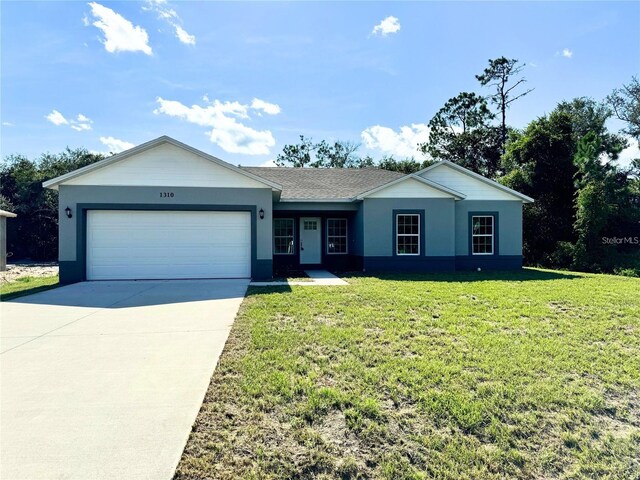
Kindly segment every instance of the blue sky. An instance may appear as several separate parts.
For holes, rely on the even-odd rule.
[[[318,139],[361,142],[361,154],[405,156],[414,152],[415,144],[429,135],[426,124],[447,99],[464,90],[485,93],[473,76],[484,69],[488,59],[503,55],[526,63],[524,74],[535,91],[515,104],[508,113],[508,122],[518,128],[552,110],[559,101],[585,95],[601,99],[640,72],[640,2],[455,2],[368,3],[106,2],[1,2],[1,154],[19,153],[35,156],[43,152],[59,152],[67,146],[114,152],[166,134],[235,164],[261,165],[276,157],[285,144],[295,142],[300,134]]]

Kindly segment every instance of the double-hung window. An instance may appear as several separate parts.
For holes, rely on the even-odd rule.
[[[420,214],[396,214],[396,255],[420,255]]]
[[[477,216],[472,216],[472,233],[472,255],[494,255],[494,216],[490,215],[479,215]]]
[[[294,254],[294,220],[286,218],[277,218],[273,220],[274,244],[274,254]]]
[[[347,234],[347,219],[327,219],[327,254],[344,254],[348,253]]]

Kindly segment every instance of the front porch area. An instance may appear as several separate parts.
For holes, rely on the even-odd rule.
[[[325,211],[310,210],[304,211],[274,211],[273,226],[273,263],[274,275],[285,275],[291,271],[326,269],[333,271],[350,271],[362,269],[362,238],[358,231],[356,220],[356,211],[333,210]]]

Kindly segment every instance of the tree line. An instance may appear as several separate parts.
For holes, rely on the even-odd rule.
[[[474,78],[490,93],[462,92],[446,101],[429,122],[430,133],[427,141],[415,146],[418,159],[385,157],[376,162],[370,156],[358,157],[358,144],[340,141],[315,143],[301,135],[300,143],[285,146],[275,162],[280,166],[350,168],[376,167],[408,173],[417,171],[438,160],[449,160],[534,198],[536,203],[523,206],[523,252],[525,264],[558,268],[640,275],[640,155],[627,166],[617,165],[618,155],[629,146],[628,136],[640,142],[640,84],[635,77],[600,102],[586,96],[560,102],[552,112],[532,121],[522,130],[508,125],[507,113],[513,102],[531,93],[522,74],[524,66],[518,60],[501,57],[489,61],[487,68]],[[608,131],[607,122],[614,117],[625,124],[619,133]]]
[[[7,252],[11,252],[13,259],[30,259],[38,261],[55,261],[58,257],[58,192],[42,188],[42,182],[104,159],[105,155],[92,153],[85,149],[67,149],[59,154],[46,153],[35,159],[30,159],[22,155],[10,155],[4,158],[0,171],[0,209],[11,211],[18,215],[7,222]]]

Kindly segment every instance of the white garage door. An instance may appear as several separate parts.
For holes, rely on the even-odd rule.
[[[251,251],[250,214],[246,212],[120,211],[97,211],[87,211],[87,280],[130,279],[228,278],[245,278],[251,276]]]

